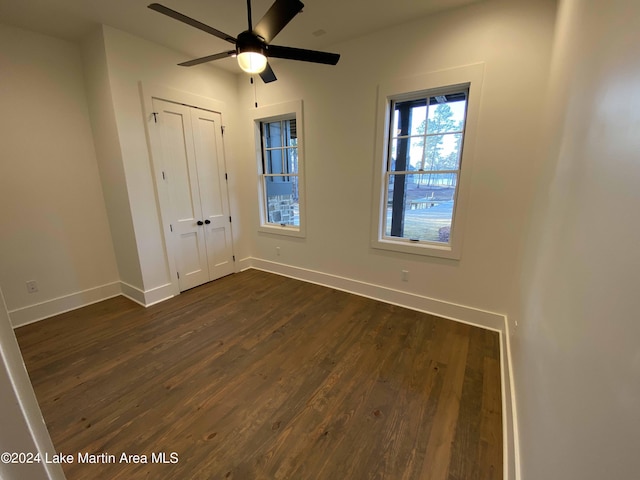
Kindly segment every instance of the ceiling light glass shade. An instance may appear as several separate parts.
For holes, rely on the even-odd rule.
[[[267,62],[267,58],[263,55],[261,53],[248,51],[250,52],[242,52],[237,55],[238,64],[242,70],[248,73],[253,74],[261,73],[266,67]]]

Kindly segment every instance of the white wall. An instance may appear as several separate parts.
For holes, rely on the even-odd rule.
[[[255,165],[252,145],[247,144],[241,152],[248,172],[253,169],[253,182],[242,206],[253,214],[246,229],[253,232],[252,256],[362,281],[489,311],[505,313],[524,221],[522,213],[532,200],[532,178],[536,171],[535,151],[548,72],[556,2],[548,1],[527,2],[489,1],[443,13],[329,48],[343,55],[336,68],[275,60],[272,65],[279,80],[266,86],[258,79],[255,92],[246,80],[241,83],[241,105],[244,110],[243,130],[249,139],[251,126],[250,113],[255,96],[261,106],[297,99],[304,101],[307,208],[307,236],[304,240],[254,233],[258,220]],[[375,144],[377,84],[385,81],[484,61],[485,69],[473,171],[464,172],[472,178],[461,261],[452,261],[370,249],[372,188]],[[410,282],[401,282],[401,269],[409,270]],[[276,246],[280,246],[280,256],[276,257]]]
[[[145,133],[145,121],[151,121],[152,117],[144,118],[139,81],[143,86],[156,85],[171,88],[224,102],[223,121],[228,128],[225,134],[226,159],[230,174],[230,191],[233,198],[237,193],[236,182],[240,175],[235,175],[234,139],[238,135],[236,125],[238,97],[236,75],[208,65],[190,68],[178,67],[177,63],[184,60],[184,56],[172,51],[113,28],[104,26],[102,32],[106,55],[107,65],[121,158],[124,171],[132,221],[142,277],[142,285],[132,285],[146,292],[166,290],[174,273],[170,272],[167,264],[162,231],[153,180],[149,150]],[[236,255],[249,248],[242,243],[239,230],[234,232],[239,251]],[[231,213],[240,219],[240,214],[237,210]],[[238,203],[232,198],[233,206]]]
[[[0,213],[3,223],[0,235],[0,286],[4,290],[7,304],[14,322],[20,323],[21,317],[36,318],[40,311],[37,304],[55,304],[57,308],[71,308],[91,299],[92,294],[103,295],[112,288],[118,276],[101,189],[85,94],[80,51],[76,44],[16,28],[0,25],[0,102],[3,114],[0,118],[1,167]],[[25,283],[30,280],[38,281],[39,292],[28,295]]]
[[[557,34],[549,113],[548,149],[539,159],[548,165],[541,180],[516,301],[519,305],[512,315],[519,325],[512,340],[518,399],[523,480],[581,479],[589,480],[637,478],[640,467],[640,409],[640,323],[638,317],[640,310],[640,225],[637,212],[640,199],[640,62],[637,55],[640,50],[640,4],[633,0],[589,1],[563,0]]]
[[[132,217],[128,191],[117,128],[102,28],[99,28],[86,37],[82,43],[83,64],[88,101],[101,182],[119,274],[119,280],[125,285],[142,287],[142,276]]]

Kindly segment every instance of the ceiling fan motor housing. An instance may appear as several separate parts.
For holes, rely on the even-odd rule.
[[[238,35],[236,45],[236,53],[238,54],[246,52],[253,52],[258,53],[266,57],[267,53],[266,43],[258,36],[254,33],[250,31],[244,31]]]

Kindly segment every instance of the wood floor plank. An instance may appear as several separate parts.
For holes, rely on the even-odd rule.
[[[465,370],[460,407],[453,446],[449,472],[449,480],[475,480],[479,474],[479,470],[476,459],[480,441],[480,425],[483,394],[484,366],[484,346],[481,336],[482,332],[474,329],[470,333],[470,338],[467,362]]]
[[[460,409],[461,396],[469,344],[468,334],[464,334],[471,328],[466,325],[453,325],[447,335],[445,343],[448,347],[449,357],[446,364],[446,368],[444,372],[443,386],[434,418],[424,459],[422,471],[420,478],[429,479],[446,479],[448,474],[455,432]]]
[[[121,296],[15,330],[34,388],[57,450],[66,453],[111,453],[118,459],[112,463],[63,465],[69,480],[89,478],[130,479],[370,479],[497,480],[502,478],[502,434],[499,349],[497,333],[261,271],[249,270],[182,293],[177,297],[145,309]],[[178,453],[178,463],[120,463],[123,454]]]

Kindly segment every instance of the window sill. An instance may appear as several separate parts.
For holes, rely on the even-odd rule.
[[[458,260],[460,259],[460,250],[455,248],[450,244],[428,243],[426,242],[416,243],[408,241],[398,240],[393,240],[386,238],[374,240],[372,243],[372,248],[411,254],[435,257]]]
[[[276,224],[263,224],[258,227],[258,231],[260,232],[272,234],[288,236],[302,238],[306,237],[305,232],[299,227],[275,225]]]

